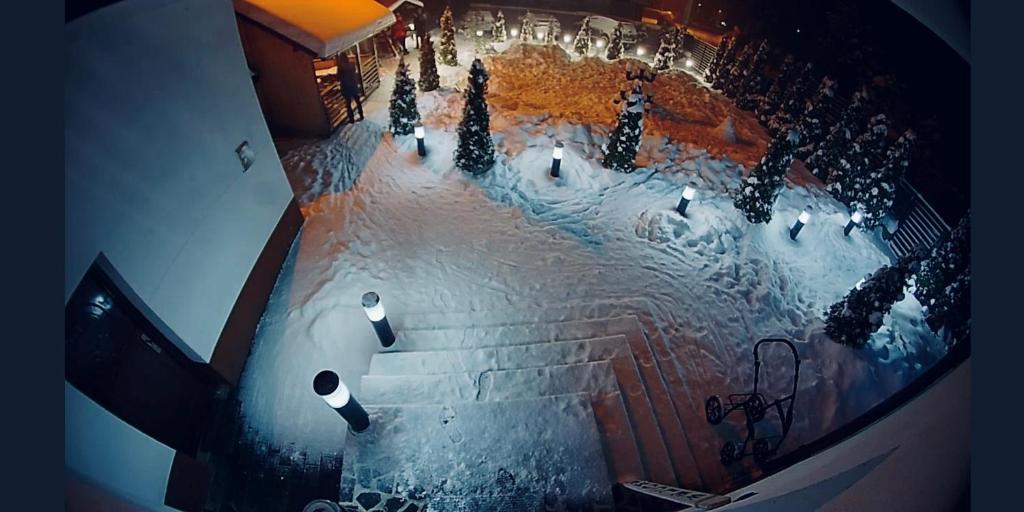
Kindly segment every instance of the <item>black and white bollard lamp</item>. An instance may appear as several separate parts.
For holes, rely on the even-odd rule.
[[[560,166],[563,155],[564,147],[563,143],[561,141],[557,141],[554,146],[552,153],[552,160],[550,174],[552,177],[557,178],[560,176]]]
[[[686,209],[695,196],[696,189],[691,185],[693,184],[689,184],[684,187],[681,198],[677,206],[676,211],[681,215],[685,216]]]
[[[850,219],[844,228],[844,236],[849,236],[850,233],[855,226],[860,224],[862,220],[862,214],[858,211],[854,211],[851,215]]]
[[[387,348],[394,344],[396,337],[386,317],[385,311],[378,294],[374,292],[367,292],[362,297],[362,305],[366,314],[372,325],[382,346]]]
[[[366,411],[351,394],[336,372],[329,370],[322,370],[314,377],[313,386],[315,392],[348,423],[350,430],[355,433],[363,432],[369,427],[370,421]]]
[[[796,222],[790,230],[790,238],[795,241],[799,233],[805,224],[806,225],[808,223],[811,217],[810,211],[812,207],[808,206],[799,214]]]
[[[417,143],[417,152],[420,157],[426,157],[425,138],[425,131],[423,126],[421,123],[417,123],[414,127],[414,135],[416,139]]]
[[[693,67],[695,63],[691,58],[687,58],[684,63],[685,67],[688,68],[688,69]]]

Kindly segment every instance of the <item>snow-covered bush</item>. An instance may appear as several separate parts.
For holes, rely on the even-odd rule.
[[[508,37],[505,18],[502,11],[499,9],[492,28],[492,37],[495,42],[505,42]]]
[[[794,127],[804,112],[808,98],[814,85],[814,67],[812,63],[808,63],[797,71],[794,71],[794,77],[790,85],[781,92],[780,102],[774,113],[764,121],[768,129],[773,133],[777,131]]]
[[[432,91],[438,89],[439,85],[439,77],[435,57],[435,53],[429,33],[425,33],[422,40],[420,52],[420,76],[418,84],[421,91],[426,92]]]
[[[585,18],[581,27],[573,43],[574,51],[577,55],[584,56],[589,54],[592,42],[592,37],[590,25],[590,17]]]
[[[649,107],[640,81],[636,81],[630,94],[623,93],[615,102],[622,103],[622,109],[618,117],[617,124],[609,136],[609,141],[601,147],[604,154],[603,167],[627,173],[635,171],[635,158],[641,143],[643,128],[643,119],[645,112]]]
[[[397,68],[394,88],[389,107],[391,132],[396,135],[406,135],[412,133],[415,125],[420,119],[416,103],[416,82],[409,75],[409,69],[402,57]]]
[[[848,171],[851,167],[848,160],[854,140],[865,123],[866,110],[864,93],[858,91],[853,96],[849,104],[837,123],[830,130],[824,141],[818,145],[813,154],[807,159],[806,163],[813,174],[823,181],[828,181],[831,176],[838,176]]]
[[[458,127],[458,144],[455,155],[455,164],[461,170],[475,174],[481,174],[486,172],[493,166],[495,159],[495,153],[493,141],[490,133],[488,105],[486,101],[488,74],[481,60],[477,57],[470,66],[468,86],[465,92],[465,101],[462,119]]]
[[[799,70],[799,68],[792,54],[787,54],[778,72],[767,91],[756,106],[755,112],[759,120],[763,125],[767,125],[769,119],[779,111],[790,88],[796,81]]]
[[[673,28],[664,33],[661,37],[659,48],[653,62],[653,68],[657,71],[664,71],[670,69],[674,63],[676,56],[676,48],[679,37],[679,29]]]
[[[762,41],[750,62],[743,71],[742,77],[735,94],[737,107],[743,110],[752,111],[761,101],[769,86],[768,82],[764,75],[769,55],[769,46],[767,40]]]
[[[716,52],[709,64],[704,76],[707,83],[714,83],[720,70],[723,69],[723,66],[728,64],[727,60],[732,48],[735,43],[735,39],[731,35],[727,33],[722,38],[716,50]]]
[[[793,151],[799,142],[799,136],[795,131],[789,130],[774,137],[770,143],[767,151],[758,164],[751,172],[749,176],[742,179],[738,190],[733,192],[734,206],[743,212],[748,221],[754,223],[768,223],[772,217],[774,203],[784,183],[785,176],[793,159]]]
[[[750,64],[753,59],[755,48],[750,44],[746,44],[739,52],[728,72],[727,76],[722,77],[721,86],[716,88],[720,89],[726,97],[733,99],[739,94],[744,75],[744,71]]]
[[[919,266],[917,255],[912,255],[903,258],[891,266],[883,266],[868,278],[860,288],[854,288],[840,301],[832,305],[826,313],[825,332],[835,342],[856,347],[864,346],[869,340],[871,335],[881,327],[885,316],[891,309],[892,305],[904,298],[904,290],[910,277],[915,273]]]
[[[855,192],[851,207],[861,212],[863,217],[861,225],[864,229],[872,229],[882,223],[885,216],[891,209],[896,195],[896,186],[899,181],[906,173],[909,167],[914,146],[915,138],[913,131],[908,129],[899,138],[887,152],[882,166],[878,169],[869,169],[864,178],[865,185]]]
[[[446,6],[440,19],[440,27],[441,33],[440,46],[438,52],[441,62],[446,65],[453,66],[458,66],[455,39],[455,31],[451,8]]]
[[[617,24],[613,32],[607,49],[606,56],[607,60],[615,60],[620,58],[624,50],[623,35],[622,33],[621,24]]]
[[[958,341],[970,337],[971,303],[971,250],[970,211],[968,211],[951,233],[947,239],[933,249],[928,259],[924,261],[916,279],[915,295],[924,308],[926,321],[931,329],[938,334],[944,329],[948,341]]]
[[[528,10],[522,20],[519,37],[522,42],[531,42],[535,40],[536,32],[534,18],[531,12]]]
[[[887,119],[883,113],[870,118],[867,130],[856,138],[843,159],[847,165],[835,168],[829,177],[827,189],[832,195],[845,204],[853,207],[858,198],[865,199],[869,196],[878,194],[881,181],[880,169],[883,162],[882,156],[888,141],[887,136],[888,132]],[[882,220],[879,215],[876,221]]]
[[[796,122],[795,128],[800,136],[802,143],[795,153],[796,158],[807,160],[827,136],[828,132],[825,117],[828,107],[836,91],[837,83],[826,76],[822,79],[817,92],[814,98],[804,103],[802,113]]]

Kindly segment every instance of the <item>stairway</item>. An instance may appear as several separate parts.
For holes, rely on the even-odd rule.
[[[706,488],[641,322],[627,314],[593,319],[452,328],[399,328],[396,345],[373,356],[368,374],[362,378],[360,400],[372,417],[369,431],[347,437],[341,486],[342,504],[350,510],[383,510],[415,512],[428,507],[432,510],[545,510],[564,506],[571,510],[613,510],[612,485],[640,481],[698,489]]]

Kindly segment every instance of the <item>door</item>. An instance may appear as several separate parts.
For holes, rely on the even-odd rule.
[[[196,455],[211,416],[214,394],[220,382],[207,365],[192,361],[181,350],[162,334],[129,298],[136,296],[129,290],[123,290],[117,283],[124,283],[101,255],[84,276],[65,307],[65,379],[83,393],[128,424],[168,446],[192,456]]]

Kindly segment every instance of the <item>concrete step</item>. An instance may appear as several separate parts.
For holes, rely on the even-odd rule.
[[[395,350],[406,351],[434,351],[469,348],[511,346],[616,335],[625,336],[639,369],[648,396],[653,407],[679,483],[684,487],[698,489],[708,488],[703,475],[708,472],[720,472],[716,454],[699,467],[682,424],[676,400],[685,404],[689,412],[692,401],[681,382],[670,354],[662,347],[659,357],[655,356],[644,329],[635,315],[621,315],[614,317],[560,322],[515,324],[451,329],[405,329],[398,332]],[[666,381],[674,383],[673,389],[679,396],[674,398]],[[692,422],[695,429],[707,426]]]
[[[362,401],[376,405],[415,404],[443,404],[478,401],[496,401],[580,393],[589,393],[607,459],[611,478],[620,483],[632,481],[636,475],[646,475],[612,363],[608,361],[517,370],[503,370],[475,373],[387,376],[364,376],[362,380]]]
[[[367,406],[372,426],[364,433],[348,436],[341,486],[341,503],[362,511],[384,506],[389,510],[400,510],[412,501],[421,510],[503,510],[542,511],[548,508],[611,511],[613,506],[611,483],[608,479],[599,436],[587,393],[517,400],[436,405]]]
[[[628,412],[646,472],[651,480],[668,485],[672,482],[678,482],[658,420],[626,336],[621,335],[602,338],[473,349],[378,353],[371,358],[370,376],[393,375],[419,375],[468,373],[478,375],[489,372],[603,361],[611,362]]]

